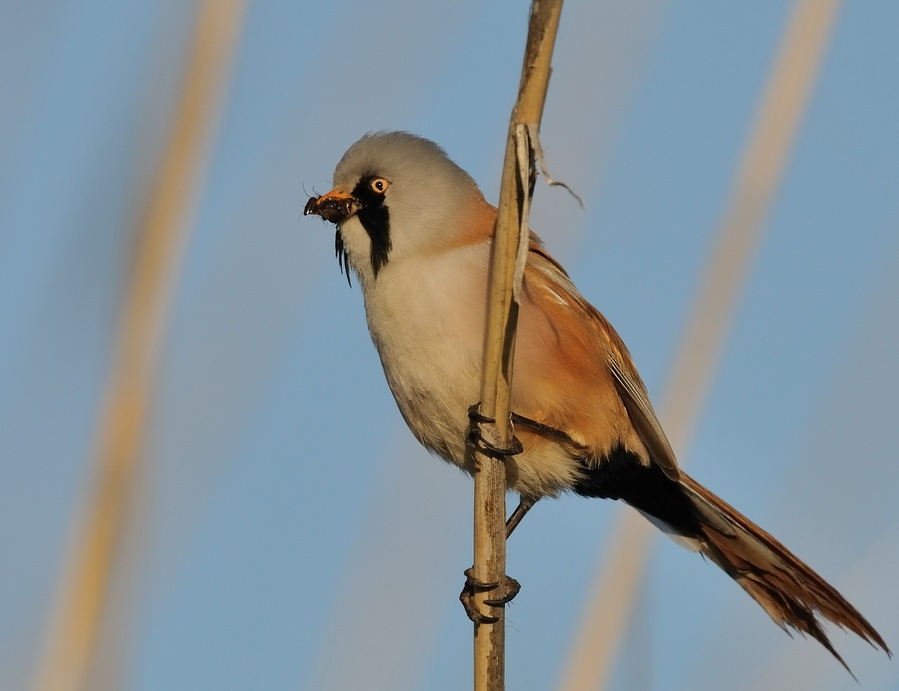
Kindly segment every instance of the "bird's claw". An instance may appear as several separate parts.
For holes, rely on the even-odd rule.
[[[512,434],[511,447],[504,447],[501,443],[495,425],[497,420],[480,413],[480,402],[469,407],[468,411],[469,421],[469,429],[467,439],[472,446],[486,454],[496,458],[503,459],[507,457],[517,455],[523,452],[523,447],[519,439]],[[489,432],[491,439],[485,438],[485,427]]]
[[[476,624],[491,624],[499,621],[498,617],[482,614],[475,606],[474,597],[475,593],[482,593],[491,591],[500,587],[500,582],[484,582],[475,578],[473,574],[473,567],[465,570],[466,581],[459,597],[469,619]],[[518,593],[521,587],[518,581],[508,576],[504,576],[503,585],[503,593],[499,598],[484,599],[484,604],[490,607],[501,607],[510,602]]]

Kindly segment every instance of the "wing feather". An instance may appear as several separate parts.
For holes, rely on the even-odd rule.
[[[678,479],[680,474],[674,453],[652,406],[644,385],[621,338],[601,313],[582,297],[563,269],[545,250],[537,237],[532,235],[519,328],[527,332],[518,342],[526,370],[523,375],[517,364],[514,379],[519,380],[534,393],[534,403],[515,410],[521,414],[562,431],[576,442],[596,451],[598,457],[620,443],[638,452],[641,445],[651,461],[655,463],[672,479]],[[584,401],[590,401],[589,409],[585,409]],[[569,391],[572,400],[564,399]]]

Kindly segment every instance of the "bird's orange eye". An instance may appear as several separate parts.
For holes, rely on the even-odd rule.
[[[370,183],[370,188],[375,192],[380,194],[384,194],[388,188],[390,184],[388,180],[384,178],[374,178]]]

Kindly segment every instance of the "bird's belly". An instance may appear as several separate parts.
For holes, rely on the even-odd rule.
[[[378,351],[389,386],[406,423],[418,441],[435,454],[471,473],[475,469],[466,452],[466,439],[469,427],[468,408],[480,400],[482,357],[486,284],[459,280],[459,273],[441,271],[439,266],[415,274],[408,266],[402,274],[396,266],[383,271],[376,281],[380,284],[366,293],[366,310],[372,339]],[[533,497],[554,496],[571,487],[583,472],[583,466],[567,447],[551,437],[529,435],[522,430],[521,437],[525,445],[525,452],[507,460],[508,489]],[[452,280],[440,281],[441,276],[452,275]]]
[[[465,468],[465,438],[468,422],[467,409],[479,400],[485,297],[472,282],[458,281],[458,271],[442,271],[440,266],[420,267],[408,262],[403,266],[388,267],[377,279],[378,284],[366,294],[368,325],[390,388],[404,418],[416,438],[431,451],[460,466]]]
[[[459,369],[451,369],[441,372],[442,384],[434,388],[433,368],[425,366],[421,378],[404,368],[403,376],[393,376],[385,365],[389,385],[404,419],[417,440],[429,450],[472,475],[476,468],[466,446],[469,427],[468,408],[480,399],[479,376],[453,377]],[[583,475],[585,467],[569,448],[552,437],[530,434],[524,428],[514,430],[516,435],[524,443],[524,452],[506,459],[507,485],[510,490],[535,498],[557,495],[572,488]]]
[[[479,400],[479,355],[465,352],[460,346],[449,341],[447,337],[435,338],[431,335],[420,334],[419,338],[412,339],[384,338],[375,341],[390,389],[406,422],[420,443],[443,458],[460,466],[465,467],[465,440],[468,422],[467,409]]]

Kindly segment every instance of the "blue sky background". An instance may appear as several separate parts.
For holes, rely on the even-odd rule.
[[[113,687],[132,689],[461,689],[471,686],[471,628],[455,599],[471,555],[471,481],[417,448],[394,406],[367,334],[359,289],[348,289],[333,257],[333,227],[301,216],[308,195],[327,191],[334,166],[348,145],[369,129],[406,129],[437,140],[496,200],[507,122],[517,89],[527,23],[525,3],[271,2],[249,3],[175,291],[134,504],[100,651]],[[899,4],[886,0],[845,2],[749,277],[694,444],[683,456],[694,476],[777,536],[843,592],[895,648],[899,646],[899,474],[899,85]],[[33,1],[0,3],[0,550],[0,688],[25,688],[32,679],[64,556],[91,487],[90,463],[135,237],[174,111],[196,9],[188,2]],[[659,398],[792,4],[569,0],[564,7],[542,133],[550,170],[582,195],[584,211],[561,190],[538,186],[532,223],[584,293],[621,331],[654,397]],[[612,677],[614,689],[899,689],[899,665],[835,630],[834,641],[862,683],[861,688],[814,642],[789,639],[726,575],[675,545],[659,539],[636,615]],[[565,497],[538,505],[510,543],[508,569],[524,586],[507,615],[507,684],[509,689],[548,689],[557,683],[618,506]]]

